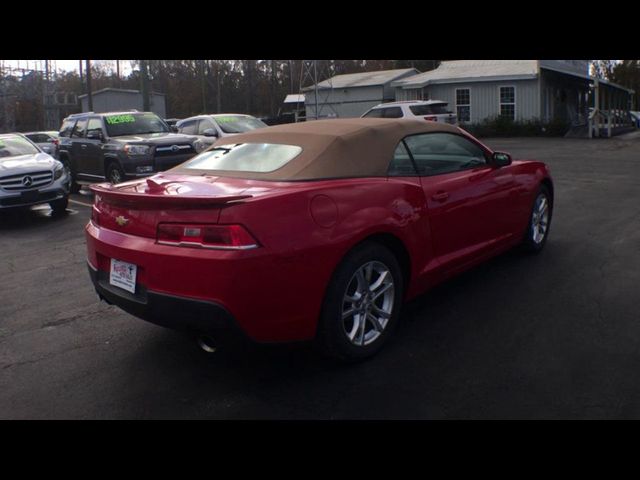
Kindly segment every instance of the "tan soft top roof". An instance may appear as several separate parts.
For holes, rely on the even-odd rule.
[[[302,150],[300,154],[282,167],[274,171],[265,173],[230,171],[208,171],[211,173],[234,177],[279,181],[306,180],[375,176],[386,176],[388,167],[398,143],[407,135],[432,132],[460,132],[457,127],[439,123],[415,120],[368,118],[317,120],[300,123],[280,125],[254,130],[229,137],[224,137],[215,142],[214,146],[244,143],[271,143],[301,146]]]

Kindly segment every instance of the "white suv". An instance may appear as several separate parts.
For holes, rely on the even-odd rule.
[[[412,118],[457,125],[457,115],[449,110],[447,102],[436,100],[429,100],[425,101],[405,101],[379,104],[368,111],[361,117],[374,118]]]

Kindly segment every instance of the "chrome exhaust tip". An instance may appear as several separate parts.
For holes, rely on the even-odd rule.
[[[212,353],[216,352],[217,348],[215,343],[211,337],[207,336],[199,336],[197,340],[198,346],[204,351],[208,353]]]

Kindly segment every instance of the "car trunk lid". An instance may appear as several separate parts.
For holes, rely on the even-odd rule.
[[[132,235],[155,238],[157,233],[158,223],[176,223],[211,224],[218,223],[221,208],[252,198],[256,194],[260,194],[264,189],[251,189],[245,183],[211,176],[190,176],[161,174],[142,180],[138,180],[117,185],[101,184],[90,186],[95,195],[92,220],[102,227]]]

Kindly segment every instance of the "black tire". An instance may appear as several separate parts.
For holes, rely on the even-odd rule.
[[[64,197],[64,198],[50,202],[49,204],[52,211],[52,216],[60,216],[66,214],[66,210],[68,206],[68,197]]]
[[[383,246],[374,242],[369,242],[359,245],[347,254],[334,273],[327,289],[319,321],[316,337],[316,346],[322,354],[332,359],[344,362],[354,362],[366,359],[377,353],[381,349],[395,329],[399,319],[403,298],[403,275],[399,264],[393,253]],[[390,316],[380,333],[372,332],[377,337],[366,345],[364,331],[360,337],[362,341],[361,345],[356,344],[349,337],[343,319],[343,311],[354,306],[345,300],[349,288],[354,286],[356,272],[371,262],[379,268],[387,267],[393,281],[392,293],[386,297],[389,302],[393,302],[390,311]],[[345,322],[352,321],[353,331],[357,331],[355,316]],[[380,278],[378,272],[374,272],[370,278]]]
[[[549,190],[545,185],[541,185],[537,193],[536,194],[529,218],[526,232],[522,244],[524,251],[530,253],[539,253],[544,247],[548,238],[551,224],[553,209],[553,199]],[[546,229],[541,240],[536,241],[534,233],[534,216],[536,213],[536,208],[538,204],[538,200],[542,194],[546,198],[548,206],[548,219],[546,225]]]
[[[107,179],[110,183],[115,184],[120,183],[125,181],[125,176],[124,172],[120,166],[115,162],[111,162],[107,167],[106,171],[106,175]]]

